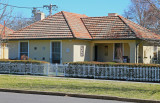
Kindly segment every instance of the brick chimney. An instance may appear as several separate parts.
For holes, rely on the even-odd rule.
[[[38,21],[43,20],[45,18],[45,14],[42,12],[37,12],[35,16],[35,20]]]
[[[118,14],[116,13],[108,13],[108,16],[118,16]]]

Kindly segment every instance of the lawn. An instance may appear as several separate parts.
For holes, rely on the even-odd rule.
[[[4,75],[0,75],[0,88],[14,89],[25,90],[31,90],[46,91],[55,92],[74,93],[84,94],[101,95],[116,96],[121,97],[132,98],[147,99],[156,100],[160,100],[160,84],[150,84],[144,83],[124,82],[111,81],[97,80],[88,80],[80,79],[60,78],[52,78],[44,77],[28,76],[24,76]]]

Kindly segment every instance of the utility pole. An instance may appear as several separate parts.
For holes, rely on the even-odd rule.
[[[49,10],[49,14],[51,17],[52,13],[52,10],[55,10],[56,11],[58,7],[59,6],[55,5],[49,4],[51,5],[44,5],[43,8],[45,7],[46,8]]]

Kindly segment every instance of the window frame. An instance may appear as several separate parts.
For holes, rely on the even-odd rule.
[[[28,55],[28,59],[29,57],[29,41],[19,41],[18,46],[18,58],[20,61],[21,57],[21,53],[27,53]],[[24,43],[22,42],[28,43],[28,51],[26,52],[21,52],[21,43]]]

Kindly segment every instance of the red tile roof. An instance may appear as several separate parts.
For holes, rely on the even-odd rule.
[[[66,17],[64,17],[62,12],[60,12],[48,17],[40,21],[33,23],[33,24],[22,29],[14,32],[14,33],[9,35],[9,38],[12,39],[27,39],[44,38],[73,38],[73,35],[71,30],[65,18]]]
[[[85,15],[78,14],[66,12],[63,11],[63,13],[66,19],[67,20],[70,27],[73,33],[76,38],[82,38],[91,39],[91,36],[84,25],[81,19],[81,18],[88,17]]]
[[[88,17],[85,15],[78,14],[62,11],[60,12],[55,14],[33,24],[24,28],[9,35],[9,39],[39,39],[37,38],[44,39],[48,39],[46,38],[54,39],[61,38],[59,39],[66,38],[71,38],[90,39],[160,39],[160,36],[143,27],[142,27],[135,23],[123,17],[118,15],[116,16],[93,17]]]
[[[159,35],[155,33],[150,31],[150,30],[143,27],[125,18],[121,16],[119,16],[124,22],[124,23],[130,27],[131,29],[132,30],[133,30],[137,38],[144,39],[152,39],[157,40],[155,39],[159,40],[160,39],[160,35]]]
[[[83,21],[86,27],[93,38],[94,39],[130,39],[132,38],[133,39],[137,37],[135,36],[133,31],[117,16],[107,16],[105,17],[94,17],[82,18]]]

